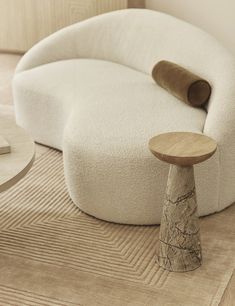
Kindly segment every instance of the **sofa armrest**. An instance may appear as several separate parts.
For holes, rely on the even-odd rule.
[[[229,57],[226,59],[228,60],[224,59],[223,63],[227,67],[221,67],[220,73],[216,78],[213,85],[212,93],[208,107],[208,112],[204,128],[204,133],[212,137],[221,145],[230,143],[231,149],[234,142],[234,151],[235,149],[235,58]],[[231,139],[233,141],[231,144]]]
[[[75,58],[84,56],[84,47],[87,33],[87,29],[89,26],[89,22],[84,21],[76,24],[65,28],[58,31],[47,37],[32,47],[23,57],[19,63],[16,69],[16,73],[31,69],[45,64],[57,61]],[[79,41],[79,49],[78,46],[78,39]]]
[[[117,40],[119,36],[113,33],[117,34],[120,27],[120,18],[129,14],[130,11],[136,12],[133,10],[121,10],[93,17],[81,22],[69,26],[58,31],[47,37],[32,47],[23,57],[17,66],[16,73],[31,69],[45,64],[63,60],[78,58],[91,58],[115,61],[116,51]]]
[[[219,192],[220,196],[219,203],[219,210],[227,206],[233,202],[235,197],[235,188],[234,184],[235,178],[235,60],[231,55],[226,58],[223,58],[223,68],[221,65],[220,73],[218,75],[212,91],[212,95],[208,107],[208,112],[203,132],[207,135],[215,139],[218,144],[219,160],[219,170],[220,174],[219,179]]]

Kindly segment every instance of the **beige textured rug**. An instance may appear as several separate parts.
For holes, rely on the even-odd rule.
[[[0,305],[92,305],[119,306],[132,305],[136,306],[193,305],[198,306],[219,305],[221,298],[234,269],[235,247],[235,205],[221,213],[205,218],[201,220],[203,252],[204,259],[203,266],[195,271],[186,273],[170,273],[158,267],[155,261],[155,254],[158,238],[159,226],[130,226],[113,224],[101,221],[82,213],[71,201],[67,193],[64,181],[63,170],[62,154],[54,150],[49,150],[37,158],[34,166],[28,175],[14,187],[5,193],[0,194]]]

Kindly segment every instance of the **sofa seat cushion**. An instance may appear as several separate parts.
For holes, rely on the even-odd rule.
[[[149,138],[161,132],[172,131],[185,131],[202,132],[207,113],[202,109],[195,109],[183,103],[155,84],[149,75],[115,63],[100,60],[82,59],[71,59],[47,64],[15,75],[15,104],[17,109],[17,100],[21,100],[21,104],[17,111],[17,122],[30,131],[36,141],[62,150],[62,145],[64,129],[70,117],[74,136],[86,140],[88,135],[90,140],[96,144],[99,150],[103,150],[107,153],[114,154],[123,150],[123,152],[130,147],[132,151],[141,148],[147,155],[147,143]]]
[[[161,211],[168,170],[168,165],[157,161],[148,150],[148,142],[151,137],[161,132],[174,131],[183,131],[202,132],[207,113],[202,109],[194,108],[180,101],[156,84],[151,76],[119,64],[100,60],[80,59],[72,59],[47,64],[16,74],[14,82],[14,93],[17,121],[20,125],[28,130],[37,142],[59,149],[63,151],[65,175],[69,193],[74,203],[78,205],[80,209],[89,214],[108,221],[133,224],[154,224],[160,222]],[[215,192],[210,192],[208,197],[202,196],[208,191],[200,191],[207,186],[206,182],[210,180],[212,186],[216,186],[217,173],[216,159],[211,159],[205,171],[199,169],[200,184],[199,189],[199,215],[205,214],[217,210]]]

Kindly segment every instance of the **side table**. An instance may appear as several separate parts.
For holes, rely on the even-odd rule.
[[[149,142],[149,150],[160,160],[169,163],[170,167],[161,221],[158,260],[160,266],[170,271],[181,272],[190,271],[196,269],[201,265],[202,261],[199,221],[197,213],[197,206],[193,165],[204,161],[208,159],[213,155],[217,148],[216,142],[205,135],[187,132],[172,132],[158,135],[152,138]]]

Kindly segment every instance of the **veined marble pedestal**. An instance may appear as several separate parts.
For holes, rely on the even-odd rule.
[[[197,206],[195,188],[193,167],[191,166],[184,167],[173,165],[171,165],[170,168],[166,192],[163,209],[160,232],[160,246],[158,258],[159,265],[171,271],[186,271],[193,270],[200,266],[202,261],[199,222],[197,212]]]
[[[181,272],[190,271],[199,267],[202,262],[199,221],[197,213],[197,206],[195,186],[193,164],[199,163],[207,159],[215,153],[217,145],[214,140],[204,135],[191,133],[175,132],[177,133],[168,133],[159,135],[151,139],[149,143],[149,147],[152,153],[158,158],[171,164],[170,167],[162,215],[159,240],[160,239],[158,255],[158,262],[161,267],[170,271]]]

